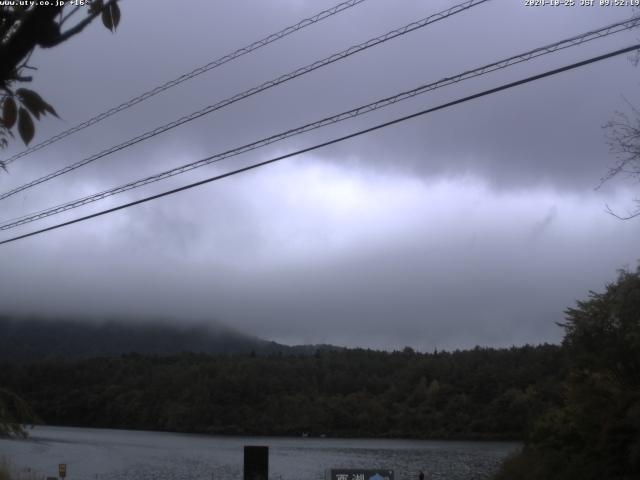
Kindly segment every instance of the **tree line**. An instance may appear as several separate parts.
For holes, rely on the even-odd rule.
[[[317,351],[315,355],[213,355],[186,353],[167,357],[133,354],[112,358],[0,365],[0,384],[20,395],[45,423],[56,425],[139,429],[220,434],[359,436],[366,437],[463,438],[521,438],[536,416],[552,407],[561,405],[565,363],[563,351],[559,346],[543,345],[501,349],[477,348],[468,351],[417,353],[409,348],[394,352],[353,349],[341,351]]]

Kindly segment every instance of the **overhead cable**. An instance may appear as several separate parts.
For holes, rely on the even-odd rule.
[[[293,79],[383,43],[459,13],[491,0],[468,0],[464,2],[432,15],[356,45],[318,61],[312,63],[226,99],[185,116],[112,147],[39,178],[15,188],[0,195],[0,200],[5,199],[20,192],[82,167],[99,159],[151,138],[167,131],[249,97]]]
[[[0,223],[0,230],[6,230],[38,220],[140,187],[254,150],[291,137],[368,113],[433,90],[496,71],[545,55],[636,27],[640,25],[640,17],[613,24],[509,57],[456,75],[443,78],[439,80],[365,105],[258,140],[248,144],[152,175],[106,190],[58,205]]]
[[[145,92],[68,129],[4,160],[4,164],[7,165],[18,159],[26,156],[86,128],[150,98],[164,91],[213,69],[218,67],[283,38],[308,26],[312,25],[343,11],[362,3],[367,0],[349,0],[322,11],[297,23],[223,56],[176,78]]]
[[[408,115],[334,139],[264,161],[244,167],[170,190],[81,217],[0,241],[0,245],[13,242],[101,216],[174,194],[199,186],[252,170],[295,156],[306,153],[331,145],[402,122],[486,96],[561,73],[640,49],[640,43],[635,45],[617,50],[529,77],[490,89]]]

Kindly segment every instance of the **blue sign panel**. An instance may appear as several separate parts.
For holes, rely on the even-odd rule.
[[[330,480],[394,480],[394,474],[393,470],[381,469],[330,469]]]

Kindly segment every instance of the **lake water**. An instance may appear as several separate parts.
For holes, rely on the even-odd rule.
[[[28,440],[0,439],[0,457],[5,457],[16,471],[29,468],[38,475],[56,476],[58,463],[67,463],[67,480],[237,480],[242,478],[243,445],[269,445],[270,479],[275,480],[323,480],[326,468],[385,468],[394,470],[396,480],[417,479],[419,469],[425,471],[428,479],[466,480],[489,479],[505,456],[519,447],[519,443],[507,442],[440,441],[368,439],[233,437],[118,430],[54,427],[34,427]]]

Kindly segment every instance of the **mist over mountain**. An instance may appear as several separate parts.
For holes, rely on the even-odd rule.
[[[285,354],[312,354],[319,348],[337,348],[323,345],[310,345],[288,346],[241,333],[221,324],[209,325],[178,325],[165,322],[126,322],[122,320],[112,320],[100,322],[90,322],[72,319],[19,318],[3,315],[0,319],[0,362],[23,363],[52,360],[73,360],[95,357],[110,357],[133,353],[164,356],[185,352],[217,354],[251,354],[263,355],[281,352]]]

